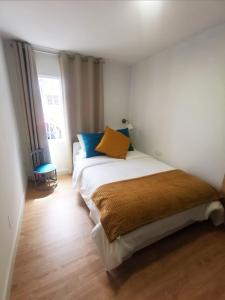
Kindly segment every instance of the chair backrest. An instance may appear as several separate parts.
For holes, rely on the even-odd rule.
[[[33,151],[32,150],[31,155],[33,166],[33,168],[35,168],[40,165],[44,163],[44,158],[43,149],[38,149]]]

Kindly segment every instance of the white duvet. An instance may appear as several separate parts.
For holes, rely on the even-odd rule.
[[[116,267],[129,257],[136,251],[183,227],[196,221],[204,220],[208,218],[212,211],[218,211],[214,216],[214,222],[218,224],[223,222],[223,208],[220,202],[216,202],[199,206],[186,211],[153,223],[141,227],[127,234],[120,237],[112,243],[109,243],[102,226],[100,222],[99,212],[91,198],[95,190],[100,186],[107,183],[149,175],[175,169],[164,163],[157,160],[151,156],[145,154],[138,151],[129,151],[126,159],[116,159],[105,156],[99,156],[86,159],[82,154],[77,154],[77,146],[75,142],[74,149],[74,163],[73,184],[74,188],[78,188],[82,196],[90,211],[90,216],[96,225],[92,231],[92,235],[103,261],[106,269],[110,270]]]

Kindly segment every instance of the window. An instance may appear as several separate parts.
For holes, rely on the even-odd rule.
[[[41,76],[39,78],[39,83],[40,89],[43,108],[45,124],[47,133],[48,140],[55,140],[59,141],[65,139],[65,125],[63,105],[62,96],[61,86],[61,82],[60,78]]]

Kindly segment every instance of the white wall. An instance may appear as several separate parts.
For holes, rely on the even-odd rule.
[[[160,159],[201,177],[217,187],[220,187],[225,171],[225,24],[190,39],[172,48],[166,50],[132,67],[130,97],[129,117],[135,128],[135,136],[136,146],[146,152],[154,155]]]
[[[46,53],[46,52],[35,51],[35,55],[37,70],[38,74],[43,75],[51,76],[60,77],[60,68],[57,54]]]
[[[127,65],[120,64],[112,61],[107,60],[104,66],[104,104],[105,124],[116,129],[123,127],[121,120],[128,117],[129,91],[130,69]]]
[[[11,266],[13,259],[15,247],[19,225],[23,210],[26,184],[25,168],[23,164],[23,151],[21,146],[21,142],[19,138],[19,132],[17,128],[17,122],[18,120],[15,114],[16,107],[11,92],[7,69],[6,70],[5,56],[3,50],[3,43],[0,36],[0,80],[1,84],[0,93],[0,170],[0,300],[5,299],[7,291],[8,280],[10,280]],[[11,221],[11,225],[9,224],[8,215]]]

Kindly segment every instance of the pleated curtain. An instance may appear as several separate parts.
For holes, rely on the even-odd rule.
[[[98,59],[91,57],[84,57],[78,54],[74,55],[70,55],[62,52],[59,57],[62,79],[64,99],[66,103],[68,120],[69,138],[71,143],[75,141],[77,133],[82,132],[96,132],[104,129],[104,115],[103,92],[103,63],[102,59]]]
[[[12,41],[12,43],[15,54],[18,67],[19,76],[18,77],[20,82],[22,99],[24,108],[26,121],[25,124],[27,128],[30,152],[40,148],[44,150],[44,158],[46,162],[50,162],[50,156],[47,135],[45,124],[40,92],[37,72],[34,54],[31,45],[25,42],[17,41]]]

